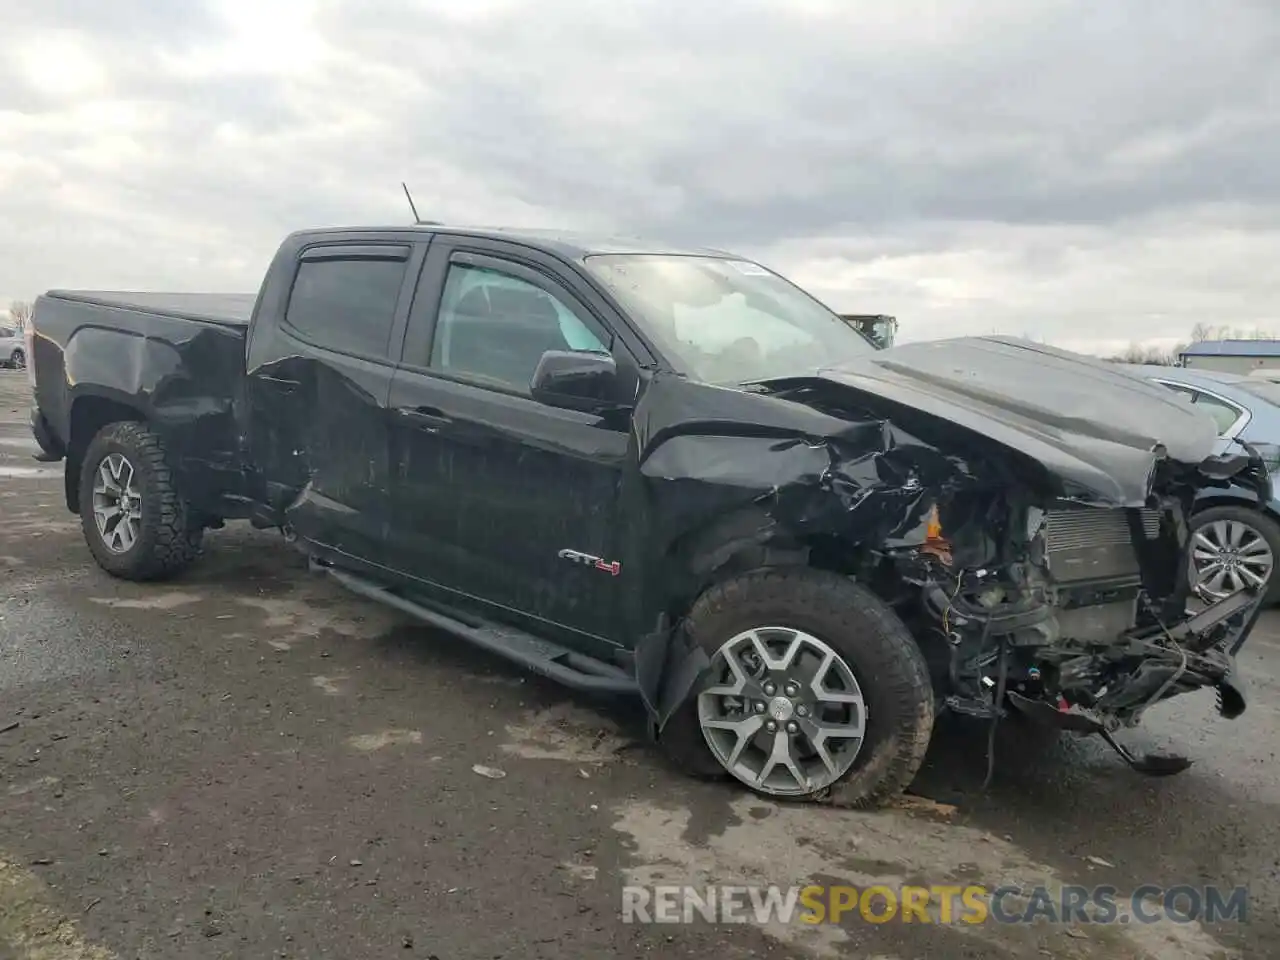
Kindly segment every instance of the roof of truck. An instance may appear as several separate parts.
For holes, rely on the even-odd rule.
[[[623,237],[549,229],[453,226],[423,223],[414,225],[375,226],[309,229],[296,232],[295,237],[414,231],[505,240],[530,246],[576,262],[593,255],[614,254],[658,254],[692,256],[735,257],[725,251],[708,248],[685,247],[634,237]],[[232,326],[248,326],[257,298],[257,293],[175,293],[119,291],[52,290],[47,295],[55,298]]]
[[[175,293],[153,292],[63,290],[51,290],[47,295],[55,298],[164,315],[225,325],[243,326],[248,325],[258,294],[214,293]]]
[[[386,232],[407,230],[505,240],[545,250],[571,260],[578,260],[591,255],[616,254],[659,254],[697,256],[732,257],[736,255],[714,248],[688,247],[640,237],[553,229],[438,224],[424,222],[419,224],[329,228],[299,231],[306,235],[332,233]]]

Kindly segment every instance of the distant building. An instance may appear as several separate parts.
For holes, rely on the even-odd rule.
[[[1258,369],[1280,369],[1280,340],[1259,339],[1255,340],[1227,340],[1198,342],[1190,345],[1179,352],[1179,365],[1192,369],[1211,370],[1246,375]]]

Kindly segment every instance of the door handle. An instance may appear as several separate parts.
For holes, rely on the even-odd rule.
[[[424,405],[413,407],[399,407],[399,413],[410,421],[432,428],[436,428],[450,424],[453,420],[438,407]]]

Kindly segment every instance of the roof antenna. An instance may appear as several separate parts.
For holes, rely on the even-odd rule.
[[[420,224],[422,223],[407,184],[402,180],[402,187],[413,214],[415,224]]]

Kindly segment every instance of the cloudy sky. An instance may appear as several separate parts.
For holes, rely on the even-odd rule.
[[[995,331],[1032,336],[1075,349],[1106,353],[1135,341],[1176,342],[1198,321],[1280,330],[1280,4],[1274,0],[772,0],[6,0],[0,34],[0,305],[55,287],[252,291],[280,236],[300,226],[407,221],[400,180],[408,180],[424,218],[474,223],[602,229],[728,247],[763,259],[841,310],[897,314],[904,340]]]

